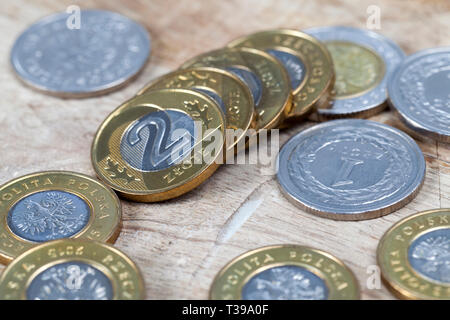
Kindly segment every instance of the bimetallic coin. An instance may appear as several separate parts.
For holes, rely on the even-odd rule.
[[[7,300],[129,300],[144,299],[144,286],[142,277],[137,267],[125,254],[111,246],[100,242],[74,239],[62,239],[44,243],[27,251],[19,256],[5,269],[0,278],[0,300]]]
[[[277,127],[283,121],[290,110],[292,97],[290,91],[289,77],[280,62],[269,54],[256,49],[246,48],[225,48],[206,53],[196,57],[183,64],[181,68],[213,67],[227,70],[233,73],[246,83],[252,93],[254,99],[257,115],[257,129],[269,129]]]
[[[450,47],[445,48],[438,48],[425,50],[414,54],[408,57],[394,73],[389,80],[388,87],[389,100],[391,105],[397,110],[400,116],[407,126],[420,133],[440,141],[450,143]]]
[[[252,250],[236,258],[224,267],[215,278],[210,291],[210,298],[216,300],[336,300],[359,299],[359,287],[356,279],[351,270],[346,267],[341,261],[329,254],[319,250],[307,247],[294,245],[275,245]]]
[[[176,197],[191,190],[200,184],[216,170],[223,159],[224,133],[226,122],[224,114],[218,105],[206,95],[193,90],[175,89],[164,89],[151,91],[135,97],[121,105],[107,117],[98,130],[93,142],[91,153],[93,166],[99,178],[124,197],[136,201],[147,202],[160,201]]]
[[[334,82],[334,72],[332,59],[327,50],[321,43],[312,37],[302,32],[293,30],[282,29],[258,32],[235,40],[228,44],[229,47],[246,47],[259,49],[268,52],[280,61],[288,72],[293,92],[293,105],[288,117],[293,118],[302,117],[317,108],[329,107],[328,99]]]
[[[387,95],[386,90],[388,77],[402,61],[405,55],[399,46],[387,38],[375,32],[351,27],[337,26],[333,27],[320,27],[303,30],[324,43],[331,55],[334,64],[336,77],[330,108],[319,109],[316,113],[312,115],[310,119],[324,121],[335,118],[350,117],[365,118],[373,115],[383,110],[386,106]]]
[[[113,12],[96,10],[80,10],[80,26],[73,24],[71,14],[63,12],[46,17],[32,25],[18,37],[11,51],[11,63],[19,78],[32,87],[49,94],[67,98],[82,98],[106,93],[118,88],[136,76],[143,67],[150,54],[150,38],[145,28],[128,18]]]
[[[157,89],[170,88],[192,89],[206,94],[216,101],[226,115],[227,128],[235,130],[235,135],[231,136],[234,141],[226,141],[227,149],[233,151],[240,141],[244,142],[248,129],[256,126],[254,103],[250,92],[248,88],[239,78],[228,72],[221,69],[211,68],[197,68],[189,69],[179,70],[160,77],[152,81],[139,91],[138,95]]]
[[[450,299],[450,209],[437,209],[419,213],[406,218],[398,222],[387,231],[379,243],[377,251],[377,257],[384,282],[392,292],[400,298],[411,299]]]
[[[281,189],[288,199],[306,211],[331,219],[342,220],[359,220],[375,218],[393,212],[411,201],[419,191],[424,179],[426,166],[423,154],[413,139],[401,131],[383,124],[366,120],[351,119],[347,120],[336,120],[317,125],[301,132],[290,139],[282,148],[278,156],[279,166],[277,176]]]
[[[101,241],[114,242],[118,235],[120,227],[121,211],[120,203],[115,193],[110,189],[95,179],[78,173],[59,171],[50,171],[35,173],[20,177],[0,186],[0,233],[2,240],[0,244],[0,259],[2,263],[8,263],[20,254],[42,242],[64,238],[77,238]]]

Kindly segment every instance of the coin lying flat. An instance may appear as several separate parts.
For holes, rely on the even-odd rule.
[[[387,96],[386,91],[388,77],[402,61],[405,55],[401,49],[392,41],[378,33],[372,31],[342,26],[322,27],[307,29],[303,31],[324,42],[332,57],[335,68],[336,78],[331,101],[331,107],[320,109],[312,115],[312,119],[323,121],[335,118],[350,117],[368,117],[377,113],[385,108]]]
[[[0,244],[0,260],[4,263],[8,263],[20,254],[42,242],[64,238],[77,238],[111,242],[114,242],[119,232],[121,213],[120,203],[115,193],[97,180],[79,173],[60,171],[48,171],[35,173],[20,177],[0,186],[0,233],[2,240]]]
[[[228,47],[248,47],[263,50],[277,58],[283,65],[286,69],[290,77],[291,85],[293,92],[293,105],[288,117],[301,117],[307,114],[314,109],[329,106],[328,98],[334,82],[334,73],[332,60],[326,48],[318,41],[312,37],[299,31],[283,29],[258,32],[244,37],[239,38],[229,43]]]
[[[450,299],[450,209],[437,209],[423,212],[410,216],[398,222],[387,231],[378,245],[377,256],[383,279],[391,291],[401,298],[410,299]]]
[[[99,178],[125,198],[136,201],[149,202],[167,200],[188,192],[206,180],[219,166],[223,157],[225,117],[219,106],[205,94],[190,90],[178,89],[166,89],[152,91],[135,97],[120,106],[107,117],[98,130],[93,142],[91,153],[92,163]]]
[[[415,53],[407,58],[395,72],[390,79],[388,85],[388,91],[390,104],[397,110],[400,116],[407,126],[420,133],[426,135],[443,142],[450,142],[450,47],[445,48],[440,48],[430,49]]]
[[[302,246],[292,245],[275,245],[252,250],[236,258],[224,267],[215,278],[210,291],[210,299],[219,300],[336,300],[359,299],[359,287],[356,279],[351,270],[339,260],[331,255],[320,250]]]
[[[177,88],[197,90],[208,95],[216,101],[226,115],[227,128],[235,130],[236,134],[232,136],[233,140],[227,141],[227,150],[233,151],[240,141],[244,142],[248,129],[256,127],[254,104],[252,96],[247,86],[236,76],[231,73],[221,69],[213,68],[197,68],[191,69],[178,70],[155,79],[138,92],[138,95],[143,94],[151,90],[167,88]]]
[[[257,114],[257,129],[269,129],[277,127],[284,119],[290,110],[292,97],[290,91],[290,85],[288,76],[282,65],[277,60],[267,53],[259,50],[247,48],[226,48],[205,53],[190,60],[184,63],[180,68],[213,67],[224,69],[233,73],[246,83],[253,95]]]
[[[67,13],[59,13],[46,17],[32,25],[18,37],[11,51],[11,62],[14,69],[19,78],[32,87],[46,93],[61,97],[74,98],[88,97],[109,92],[120,87],[137,75],[144,65],[150,55],[150,38],[145,28],[128,18],[113,12],[97,10],[80,10],[80,26],[71,26],[72,16]]]
[[[124,253],[109,245],[99,242],[74,239],[62,239],[44,243],[27,251],[16,258],[3,272],[0,278],[0,300],[110,300],[115,299],[124,300],[133,299],[144,299],[144,286],[142,277],[136,265]]]
[[[307,211],[327,218],[339,220],[359,220],[375,218],[393,212],[412,200],[418,192],[424,180],[426,166],[423,154],[413,139],[396,129],[386,125],[368,120],[350,119],[331,121],[311,127],[292,137],[282,148],[279,154],[279,168],[277,176],[281,189],[289,200]]]

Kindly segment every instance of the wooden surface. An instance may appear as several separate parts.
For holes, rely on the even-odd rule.
[[[0,183],[30,172],[53,169],[77,171],[94,175],[90,160],[90,148],[94,133],[101,122],[115,107],[130,97],[150,79],[174,69],[186,59],[204,51],[220,47],[235,37],[258,30],[279,27],[299,29],[314,26],[339,24],[365,28],[368,5],[378,5],[381,9],[381,32],[398,43],[408,54],[421,49],[450,44],[450,0],[375,1],[332,0],[328,1],[222,1],[177,1],[80,1],[40,0],[36,1],[3,1],[0,5],[0,77],[1,81],[0,142]],[[366,287],[368,266],[376,264],[375,252],[379,238],[393,223],[417,211],[450,206],[450,146],[432,141],[419,141],[427,162],[427,176],[422,190],[415,200],[399,211],[379,219],[357,222],[342,222],[323,219],[304,212],[295,207],[283,197],[273,176],[267,176],[259,166],[241,165],[223,166],[205,183],[195,190],[175,200],[157,204],[142,204],[123,201],[123,229],[116,243],[117,247],[127,253],[140,267],[144,275],[148,299],[206,299],[211,282],[216,273],[232,258],[250,249],[272,244],[289,243],[308,245],[330,252],[343,260],[355,273],[361,285],[362,297],[366,299],[390,299],[394,297],[384,288],[371,290]],[[15,38],[31,23],[45,15],[64,10],[70,4],[77,4],[84,8],[101,8],[118,11],[145,24],[153,38],[152,59],[138,79],[122,90],[102,97],[82,100],[63,100],[38,93],[22,85],[15,77],[9,65],[9,53]],[[385,112],[371,119],[397,126],[398,122],[391,112]],[[281,143],[304,127],[300,125],[281,133]]]

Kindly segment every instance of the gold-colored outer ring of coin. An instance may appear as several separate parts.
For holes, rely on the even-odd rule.
[[[330,107],[328,102],[333,88],[335,77],[333,63],[330,54],[324,45],[314,38],[300,31],[285,29],[279,29],[259,32],[233,40],[227,45],[230,47],[245,47],[256,48],[264,51],[269,49],[282,51],[298,57],[303,63],[306,69],[306,73],[300,85],[293,89],[293,100],[291,110],[287,118],[303,118],[317,108],[326,108]]]
[[[204,94],[192,90],[178,89],[164,89],[149,92],[135,97],[122,104],[104,120],[97,132],[92,145],[91,158],[94,168],[99,178],[125,198],[141,202],[151,202],[167,200],[181,195],[195,188],[209,177],[223,161],[224,132],[226,124],[225,116],[217,103]],[[187,129],[186,125],[193,126],[189,139],[170,137],[172,130]],[[172,159],[175,153],[180,150],[180,159]],[[177,127],[174,116],[183,127]],[[191,141],[190,146],[186,141]]]
[[[180,69],[203,67],[212,67],[224,69],[231,68],[242,68],[247,69],[252,72],[262,82],[262,96],[258,105],[255,106],[257,114],[257,129],[270,129],[278,127],[284,120],[291,109],[292,98],[289,80],[287,73],[282,65],[273,57],[263,51],[251,48],[224,48],[208,52],[193,58],[182,65]]]
[[[378,246],[377,253],[377,258],[383,281],[396,296],[403,299],[442,299],[446,300],[450,299],[450,277],[442,281],[442,276],[445,276],[446,264],[448,260],[445,256],[448,252],[450,233],[450,208],[424,211],[405,218],[394,225],[384,234]]]
[[[7,266],[0,278],[0,300],[22,300],[27,299],[27,290],[34,279],[43,272],[61,263],[74,262],[80,262],[88,265],[100,271],[107,277],[111,284],[113,291],[113,300],[133,300],[144,299],[145,294],[143,278],[138,268],[134,262],[122,252],[114,247],[101,242],[75,239],[62,239],[47,242],[33,248],[23,253]]]
[[[6,264],[22,253],[44,241],[52,240],[67,237],[93,240],[114,243],[120,231],[121,221],[121,206],[117,195],[109,188],[95,179],[79,173],[64,171],[47,171],[29,174],[10,181],[0,187],[0,261]],[[40,237],[45,233],[47,238]]]
[[[244,142],[248,129],[256,127],[255,111],[253,99],[249,89],[240,79],[231,73],[221,69],[215,68],[196,68],[190,69],[178,70],[162,76],[152,81],[139,91],[137,95],[144,94],[152,90],[176,88],[198,90],[204,90],[204,93],[211,92],[219,97],[222,101],[224,105],[226,115],[227,129],[234,129],[236,134],[232,136],[233,141],[226,141],[227,152],[235,150],[240,141]]]
[[[335,257],[327,253],[317,249],[303,246],[286,244],[284,245],[276,245],[259,248],[247,252],[237,257],[227,264],[218,274],[215,278],[210,290],[210,299],[217,300],[243,300],[242,292],[245,286],[256,276],[272,268],[287,266],[298,267],[316,276],[322,280],[327,288],[328,292],[327,299],[332,300],[334,299],[343,300],[359,299],[360,296],[358,283],[352,271],[341,261]]]

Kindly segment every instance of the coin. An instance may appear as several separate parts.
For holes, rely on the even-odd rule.
[[[14,45],[11,52],[11,62],[14,70],[21,80],[32,87],[46,93],[66,98],[80,98],[103,94],[116,89],[125,84],[138,74],[145,64],[150,54],[150,38],[145,28],[126,17],[110,11],[92,10],[80,10],[79,23],[77,27],[73,14],[62,12],[44,18],[32,25],[19,36]]]
[[[450,299],[450,209],[437,209],[418,213],[401,220],[389,229],[382,238],[377,248],[377,257],[384,282],[392,292],[400,298],[411,299]]]
[[[99,128],[94,139],[91,151],[92,163],[99,178],[125,198],[136,201],[145,202],[161,201],[176,197],[193,189],[209,177],[218,167],[223,159],[224,133],[226,122],[223,113],[218,105],[206,95],[192,90],[176,89],[164,89],[149,92],[135,97],[125,102],[109,115]]]
[[[216,300],[336,300],[359,299],[359,287],[356,279],[351,270],[342,262],[333,256],[320,250],[298,245],[274,245],[251,250],[234,259],[224,267],[214,279],[210,292],[210,298]]]
[[[408,57],[394,73],[389,80],[388,87],[389,100],[391,104],[399,114],[401,118],[407,126],[416,131],[442,142],[450,143],[450,47],[437,48],[430,49],[418,52]]]
[[[100,242],[74,239],[62,239],[43,243],[23,253],[7,266],[0,278],[0,300],[110,300],[114,299],[125,300],[132,299],[144,299],[144,286],[142,277],[138,268],[133,261],[120,251],[112,246]]]
[[[426,166],[423,154],[413,139],[401,131],[383,124],[367,120],[349,119],[331,121],[314,126],[295,135],[283,146],[278,156],[279,166],[277,176],[281,189],[288,199],[306,211],[331,219],[342,220],[359,220],[375,218],[393,212],[411,201],[419,191],[424,179]]]
[[[330,108],[319,109],[311,118],[315,120],[323,121],[335,118],[352,117],[365,118],[373,115],[385,109],[387,96],[386,91],[388,77],[402,61],[405,55],[399,46],[389,39],[382,35],[372,31],[343,26],[320,27],[303,30],[307,33],[325,43],[328,50],[331,54],[334,63],[336,78]]]
[[[239,38],[229,43],[228,47],[246,47],[255,48],[266,51],[278,59],[285,67],[290,77],[291,87],[293,91],[293,106],[288,116],[291,117],[300,117],[304,116],[314,109],[328,106],[328,98],[334,82],[334,73],[332,60],[326,48],[318,41],[312,37],[302,32],[293,30],[283,29],[258,32],[244,37]]]
[[[111,242],[115,241],[119,233],[121,214],[121,206],[116,194],[110,189],[95,179],[79,173],[60,171],[49,171],[29,174],[15,179],[0,186],[0,236],[2,240],[0,244],[0,262],[8,263],[20,254],[42,242],[63,238],[77,238]]]
[[[225,48],[205,53],[184,63],[180,68],[214,67],[228,70],[238,76],[249,86],[254,98],[257,115],[257,129],[269,129],[277,127],[284,119],[289,112],[291,105],[291,100],[290,85],[288,76],[282,65],[274,58],[270,55],[262,51],[249,48]],[[258,95],[260,91],[260,98]]]
[[[222,110],[226,115],[227,128],[235,131],[230,141],[226,141],[228,151],[233,151],[240,141],[244,142],[248,129],[256,127],[254,104],[251,93],[246,85],[237,77],[227,71],[215,68],[196,68],[180,70],[164,75],[152,81],[139,91],[137,95],[144,94],[152,90],[166,88],[174,88],[191,89],[199,91],[208,95],[220,105]]]

